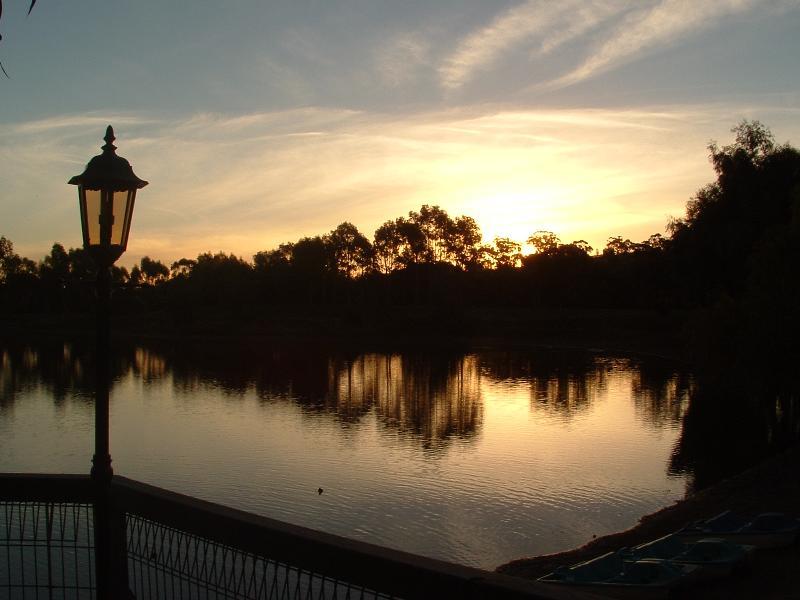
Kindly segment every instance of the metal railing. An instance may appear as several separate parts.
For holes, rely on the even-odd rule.
[[[332,599],[439,598],[546,599],[583,598],[587,596],[516,578],[423,557],[300,527],[208,502],[117,476],[101,490],[88,476],[58,475],[0,475],[0,599],[93,598],[98,594],[98,578],[110,577],[115,594],[138,599]],[[103,553],[95,552],[99,527],[117,529],[104,538],[113,540]]]

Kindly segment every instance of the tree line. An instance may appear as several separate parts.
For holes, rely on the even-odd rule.
[[[669,222],[666,235],[655,234],[640,242],[613,236],[597,251],[581,239],[564,244],[553,231],[536,231],[527,240],[533,251],[524,255],[520,243],[502,236],[484,244],[477,222],[469,216],[451,216],[440,207],[427,205],[381,225],[370,239],[347,221],[326,234],[302,238],[256,254],[249,260],[225,252],[205,253],[168,264],[146,256],[131,269],[113,267],[115,310],[131,312],[166,309],[180,315],[198,306],[227,311],[235,315],[256,314],[263,305],[382,307],[396,305],[476,306],[687,309],[713,309],[714,315],[705,326],[719,328],[718,343],[727,345],[733,332],[749,338],[769,329],[779,339],[787,320],[797,324],[799,299],[797,272],[800,249],[800,153],[790,145],[777,145],[771,132],[757,121],[744,121],[732,129],[736,139],[729,145],[709,144],[709,154],[717,179],[699,190],[687,204],[685,215]],[[6,314],[24,312],[70,313],[92,310],[94,266],[84,250],[56,244],[41,262],[17,255],[9,238],[0,237],[0,305]]]
[[[449,285],[470,293],[461,302],[500,305],[647,305],[643,293],[627,299],[600,282],[611,278],[619,283],[620,272],[637,279],[665,249],[665,240],[659,233],[638,244],[619,237],[610,238],[602,252],[596,252],[583,239],[564,244],[552,231],[536,231],[527,240],[534,252],[523,254],[520,242],[498,236],[491,244],[484,244],[478,224],[469,216],[452,217],[440,207],[424,205],[418,210],[380,225],[371,241],[350,222],[343,222],[327,234],[301,238],[255,254],[250,261],[227,252],[203,253],[194,258],[182,258],[169,265],[145,255],[132,269],[114,265],[113,278],[116,294],[138,299],[142,307],[154,308],[174,293],[190,304],[260,303],[347,304],[379,301],[383,304],[439,303],[454,299],[445,289]],[[66,248],[58,242],[39,263],[15,253],[11,240],[0,236],[0,301],[7,312],[70,312],[88,309],[86,294],[94,278],[94,265],[83,248]]]

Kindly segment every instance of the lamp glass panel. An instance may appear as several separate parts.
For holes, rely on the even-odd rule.
[[[131,199],[131,193],[128,189],[121,191],[114,191],[112,202],[113,221],[110,241],[111,245],[120,245],[124,246],[127,237],[126,232],[126,221],[129,216],[128,204]]]
[[[84,189],[85,199],[86,223],[86,239],[90,245],[96,245],[100,243],[100,223],[101,201],[101,190],[94,190]]]

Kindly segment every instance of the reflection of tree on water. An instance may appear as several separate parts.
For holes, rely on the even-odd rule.
[[[667,426],[678,427],[689,406],[694,387],[693,381],[690,375],[684,371],[678,370],[668,363],[660,361],[642,361],[637,364],[637,369],[633,371],[632,390],[636,411],[641,421],[657,429]]]
[[[520,382],[530,386],[531,400],[531,409],[535,411],[543,410],[563,418],[569,418],[585,410],[605,387],[606,368],[592,355],[585,352],[576,352],[550,350],[525,353],[513,352],[490,352],[481,356],[481,364],[482,372],[494,379],[509,382]]]
[[[72,398],[91,400],[94,384],[91,368],[91,361],[87,352],[87,344],[80,341],[72,342],[50,340],[32,344],[12,340],[4,341],[0,347],[0,408],[13,404],[18,393],[43,385],[58,405]]]
[[[626,375],[639,420],[655,428],[683,425],[670,465],[671,473],[693,475],[696,490],[750,465],[800,437],[800,404],[795,397],[775,393],[771,402],[746,402],[718,392],[714,400],[688,403],[688,398],[711,393],[666,362],[604,358],[581,352],[532,351],[520,352],[364,354],[335,352],[303,346],[282,347],[156,342],[145,345],[116,343],[111,374],[114,382],[133,375],[148,385],[168,381],[181,392],[182,401],[191,402],[193,393],[211,385],[233,400],[252,390],[262,402],[292,401],[307,414],[327,414],[347,426],[374,410],[382,426],[428,448],[441,448],[454,438],[470,438],[482,426],[483,412],[480,379],[508,382],[530,389],[532,411],[546,411],[563,419],[582,414],[607,390],[616,370]],[[10,341],[0,343],[0,411],[11,408],[19,394],[42,386],[58,405],[68,401],[91,402],[93,397],[91,341],[40,340],[35,343]]]
[[[474,355],[447,357],[435,355],[416,356],[383,354],[366,354],[347,361],[330,360],[327,400],[340,418],[357,419],[374,407],[383,425],[417,437],[427,449],[438,447],[451,437],[470,437],[481,423],[482,411],[479,383],[478,360]]]
[[[678,474],[690,474],[694,477],[691,486],[693,490],[700,490],[728,476],[735,474],[788,447],[800,440],[800,401],[792,395],[775,395],[772,401],[760,401],[754,398],[744,401],[734,396],[700,388],[695,392],[694,399],[704,396],[698,401],[692,402],[684,417],[682,435],[674,450],[670,464],[670,472]]]
[[[532,352],[488,352],[480,354],[481,373],[495,380],[531,386],[531,410],[547,412],[562,419],[568,419],[582,413],[607,391],[613,372],[630,380],[631,394],[639,420],[656,428],[667,426],[678,426],[690,399],[692,388],[691,377],[666,361],[656,360],[612,359],[581,351],[557,350],[540,350]]]
[[[212,384],[234,394],[254,389],[262,401],[291,400],[308,412],[332,414],[345,425],[356,422],[374,409],[382,425],[414,437],[427,447],[438,447],[452,437],[470,437],[480,424],[482,409],[478,383],[477,358],[470,356],[371,354],[345,354],[311,350],[306,347],[283,349],[262,348],[231,352],[229,347],[206,351],[204,346],[200,353],[184,348],[166,358],[146,358],[149,351],[141,348],[136,351],[137,362],[167,366],[173,375],[174,385],[188,393],[202,384]]]

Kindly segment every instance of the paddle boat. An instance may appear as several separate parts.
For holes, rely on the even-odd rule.
[[[789,546],[796,542],[800,536],[800,519],[790,517],[781,513],[763,513],[751,519],[730,511],[726,511],[709,519],[697,521],[688,525],[674,534],[685,541],[695,541],[707,538],[712,538],[724,539],[737,544],[755,546],[759,548],[777,548]]]
[[[687,541],[674,534],[670,534],[661,538],[635,547],[630,550],[630,556],[640,559],[664,559],[679,564],[686,564],[701,567],[704,576],[713,578],[728,575],[750,560],[755,550],[755,546],[737,544],[725,539],[715,538],[705,538],[694,541]]]
[[[689,585],[698,579],[700,569],[694,565],[674,563],[670,561],[656,558],[642,559],[632,559],[626,550],[608,553],[588,561],[568,567],[562,567],[549,574],[539,578],[540,582],[573,587],[585,591],[618,598],[645,599],[668,598],[672,591]]]

